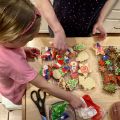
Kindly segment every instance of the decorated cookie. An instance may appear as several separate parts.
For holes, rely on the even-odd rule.
[[[47,80],[49,80],[53,75],[52,68],[48,65],[44,65],[44,66],[40,68],[40,72],[39,72],[41,76],[42,76]]]
[[[95,54],[97,55],[101,55],[99,54],[104,55],[105,54],[104,51],[103,47],[99,44],[101,43],[97,43],[93,46],[93,50],[95,50]]]
[[[79,81],[75,79],[71,79],[67,81],[66,84],[66,89],[73,90],[77,87],[78,82]]]
[[[53,70],[53,77],[54,79],[58,79],[58,80],[66,74],[62,71],[61,67],[60,69],[57,69]]]
[[[76,61],[82,62],[89,59],[89,56],[87,52],[85,51],[83,51],[79,53],[76,59]]]
[[[81,51],[86,49],[86,46],[83,44],[78,44],[74,46],[73,45],[73,50],[77,51]]]
[[[65,57],[66,56],[70,58],[75,58],[77,54],[77,52],[72,49],[74,48],[68,48],[65,53]]]
[[[80,73],[84,75],[86,78],[90,72],[91,72],[89,67],[88,63],[85,64],[79,64],[80,70],[79,68],[78,73]]]
[[[108,84],[104,84],[103,88],[106,92],[111,93],[115,93],[116,89],[116,85],[114,83],[110,83]]]
[[[59,81],[58,86],[63,89],[66,89],[66,83],[63,77],[61,77]]]
[[[78,71],[78,62],[76,61],[70,61],[69,64],[70,69],[71,73],[74,73]]]
[[[90,90],[94,88],[95,88],[95,80],[94,80],[90,77],[85,78],[84,76],[79,76],[79,85],[85,90]]]
[[[78,72],[73,72],[75,73],[70,73],[71,80],[72,79],[78,79],[79,75]]]

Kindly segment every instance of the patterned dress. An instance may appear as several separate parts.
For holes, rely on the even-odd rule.
[[[65,31],[67,37],[75,37],[86,36],[90,36],[90,35],[92,32],[93,27],[96,22],[97,19],[102,8],[107,0],[54,0],[53,7],[58,19],[63,27]]]

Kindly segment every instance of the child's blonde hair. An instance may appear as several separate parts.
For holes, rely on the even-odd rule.
[[[35,8],[34,7],[30,2],[29,0],[0,0],[0,43],[9,42],[14,40],[18,37],[21,32],[22,31],[23,31],[28,24],[34,17],[34,12]]]

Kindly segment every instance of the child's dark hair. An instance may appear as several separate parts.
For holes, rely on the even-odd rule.
[[[16,39],[19,35],[26,27],[34,18],[35,7],[33,6],[29,0],[0,0],[0,41],[1,43],[6,42],[12,41]]]

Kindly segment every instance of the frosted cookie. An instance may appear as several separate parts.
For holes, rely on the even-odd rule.
[[[115,93],[116,89],[116,85],[114,83],[110,83],[108,84],[104,84],[103,88],[106,92],[111,93]]]
[[[93,46],[93,50],[94,50],[96,55],[105,55],[105,53],[103,47],[99,44],[101,43],[97,43]]]
[[[75,44],[77,45],[73,46],[73,50],[77,51],[81,51],[86,49],[86,46],[83,44]]]
[[[53,78],[58,79],[59,79],[65,75],[65,73],[61,70],[63,69],[56,69],[54,70],[53,71]]]
[[[79,68],[80,68],[78,71],[78,73],[83,74],[86,78],[90,72],[91,72],[89,67],[88,63],[84,64],[79,64]]]
[[[79,77],[79,85],[85,90],[90,90],[94,88],[95,88],[95,80],[94,80],[90,77],[84,78],[86,77],[80,76]]]
[[[89,56],[87,52],[85,51],[83,51],[79,53],[76,59],[76,61],[82,62],[89,59]]]
[[[75,79],[71,79],[67,81],[66,84],[66,89],[73,90],[77,87],[78,82],[79,81]]]
[[[61,77],[59,81],[58,86],[63,89],[66,89],[66,85],[65,81],[63,77]]]

